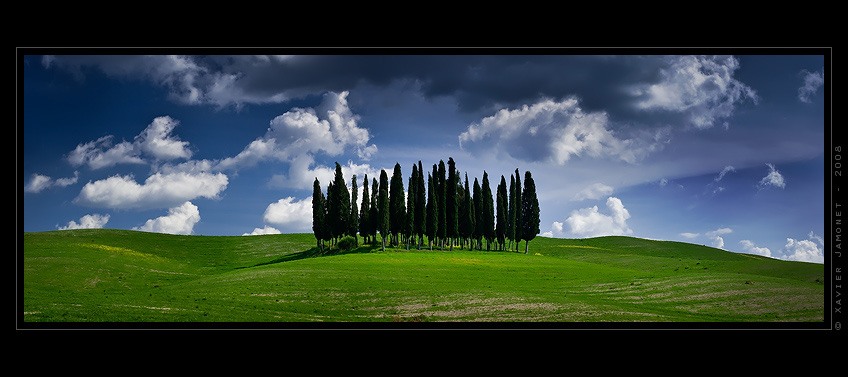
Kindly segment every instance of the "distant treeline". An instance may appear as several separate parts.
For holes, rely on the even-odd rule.
[[[518,250],[520,240],[525,240],[525,254],[528,250],[528,243],[539,233],[540,211],[534,181],[530,172],[525,172],[523,188],[518,168],[512,176],[508,187],[502,175],[493,198],[488,175],[484,170],[481,185],[477,179],[470,185],[467,172],[463,183],[452,158],[448,159],[447,168],[443,160],[432,166],[432,172],[427,172],[426,190],[422,163],[413,164],[406,191],[400,165],[396,163],[390,181],[384,169],[378,180],[374,177],[370,183],[367,174],[363,180],[363,196],[359,202],[357,176],[352,176],[349,191],[340,166],[336,161],[334,180],[328,184],[326,197],[316,177],[313,187],[313,230],[322,252],[327,241],[331,246],[347,236],[352,237],[354,245],[359,243],[357,234],[363,237],[365,243],[377,244],[377,233],[381,234],[382,250],[388,245],[397,247],[405,243],[407,250],[413,243],[419,250],[425,242],[431,251],[435,246],[441,249],[457,247],[482,249],[485,238],[487,250]]]

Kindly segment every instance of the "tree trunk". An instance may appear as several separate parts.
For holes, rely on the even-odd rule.
[[[529,240],[525,240],[525,254],[528,254]]]

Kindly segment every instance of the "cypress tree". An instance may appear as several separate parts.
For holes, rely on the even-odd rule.
[[[432,175],[428,173],[428,200],[426,206],[426,226],[425,231],[428,238],[428,243],[432,252],[432,243],[435,237],[438,228],[437,203],[437,199],[434,191]]]
[[[391,179],[390,188],[390,231],[392,234],[393,245],[397,245],[399,241],[399,237],[403,230],[406,219],[406,214],[404,196],[403,179],[399,163],[396,163]]]
[[[476,242],[478,249],[482,249],[482,241],[481,239],[484,233],[483,218],[482,211],[483,213],[482,196],[481,189],[476,177],[475,179],[473,189],[473,208],[472,212],[474,215],[474,229],[472,236]]]
[[[363,180],[363,196],[361,204],[359,219],[359,233],[363,238],[363,244],[367,244],[369,241],[369,236],[370,232],[369,228],[370,224],[370,206],[369,183],[367,173]]]
[[[381,170],[378,201],[378,215],[379,219],[377,223],[377,230],[380,232],[382,241],[382,250],[385,251],[386,239],[389,233],[389,229],[390,211],[389,212],[388,178],[385,170]]]
[[[449,157],[448,166],[448,178],[445,189],[446,206],[446,238],[450,244],[450,250],[453,250],[453,240],[458,234],[458,217],[457,211],[458,207],[457,196],[457,178],[455,162],[451,157]]]
[[[420,248],[426,228],[426,188],[423,176],[423,171],[421,162],[419,159],[417,171],[418,171],[416,186],[416,193],[414,213],[414,232],[418,237],[418,248]]]
[[[415,214],[415,204],[417,181],[417,165],[413,164],[412,175],[409,177],[406,210],[406,222],[404,228],[404,232],[406,236],[406,241],[407,249],[408,251],[410,241],[413,237]]]
[[[482,186],[482,204],[484,208],[483,217],[483,235],[487,241],[487,250],[490,250],[490,244],[494,238],[495,233],[494,230],[494,209],[492,192],[490,186],[487,173],[484,170]]]
[[[337,194],[332,181],[328,185],[326,201],[326,207],[325,211],[326,213],[324,221],[325,235],[330,243],[330,248],[333,245],[332,240],[336,238],[336,219],[338,211]]]
[[[525,174],[524,190],[522,194],[522,237],[525,241],[525,254],[528,254],[528,244],[540,231],[539,227],[540,221],[540,210],[536,192],[535,184],[530,172],[528,170]]]
[[[371,238],[372,245],[376,244],[377,240],[376,235],[380,219],[379,210],[378,200],[379,194],[379,188],[377,178],[372,178],[371,193],[371,206],[369,211],[368,222],[368,233]]]
[[[318,180],[316,177],[313,186],[312,208],[313,210],[313,222],[312,229],[317,241],[317,245],[323,254],[324,223],[325,213],[325,199]]]
[[[515,213],[516,209],[515,190],[515,179],[514,175],[511,175],[511,180],[509,190],[508,205],[508,209],[506,221],[506,237],[509,241],[509,249],[511,250],[512,243],[515,238]]]
[[[440,223],[441,221],[441,217],[439,212],[441,207],[440,203],[443,199],[441,195],[441,191],[439,190],[438,173],[438,164],[434,164],[432,171],[432,186],[434,201],[434,212],[435,216],[434,225],[436,230],[433,236],[433,243],[437,245],[439,234],[439,229],[445,225]]]
[[[324,244],[328,242],[332,243],[333,235],[331,230],[330,217],[329,194],[331,190],[332,186],[332,182],[330,182],[327,189],[328,195],[323,201],[324,205],[324,211],[323,224],[321,228],[323,236],[322,243],[322,250]]]
[[[436,187],[439,199],[438,200],[438,227],[437,236],[439,240],[440,248],[442,250],[445,243],[447,234],[447,205],[446,190],[446,176],[445,163],[441,159],[438,168],[438,179],[433,180],[438,183],[438,187]]]
[[[495,233],[499,244],[498,249],[503,251],[505,242],[506,222],[506,212],[507,212],[505,199],[507,199],[505,179],[502,174],[501,180],[497,188],[496,202],[497,206],[497,224],[495,229]]]
[[[358,246],[358,239],[357,234],[359,226],[359,213],[357,201],[358,199],[358,189],[356,181],[358,177],[353,173],[351,180],[351,190],[349,228],[348,233],[355,240],[354,244]]]
[[[335,177],[333,183],[334,196],[332,200],[334,203],[331,214],[332,219],[333,235],[336,237],[340,237],[348,233],[349,228],[350,210],[350,195],[348,191],[347,186],[342,173],[341,167],[336,161]]]
[[[522,212],[522,188],[519,171],[516,167],[515,174],[515,178],[516,182],[515,189],[515,204],[516,202],[515,211],[515,237],[516,242],[515,249],[517,252],[519,247],[518,243],[522,238],[522,232],[521,228],[522,224],[521,220]]]
[[[462,244],[464,245],[466,239],[471,238],[471,220],[469,219],[470,213],[470,199],[471,193],[469,189],[467,174],[466,172],[464,187],[462,190],[462,195],[459,201],[460,204],[458,218],[458,233],[462,240]]]

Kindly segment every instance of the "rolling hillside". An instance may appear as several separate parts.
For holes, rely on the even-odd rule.
[[[249,236],[182,236],[122,230],[92,229],[83,230],[25,233],[18,288],[22,300],[24,326],[46,322],[77,323],[162,323],[186,325],[190,322],[220,323],[412,322],[561,323],[581,324],[650,322],[655,323],[821,323],[824,319],[824,265],[782,261],[689,244],[620,237],[573,239],[537,238],[530,243],[530,254],[510,252],[413,250],[362,247],[346,253],[318,256],[312,234]]]

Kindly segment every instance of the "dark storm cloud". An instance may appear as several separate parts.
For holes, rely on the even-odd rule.
[[[279,102],[325,92],[350,90],[361,84],[385,86],[397,81],[408,80],[417,83],[424,97],[454,96],[461,111],[489,110],[500,107],[515,107],[544,98],[560,99],[572,95],[579,95],[588,110],[604,108],[608,111],[627,110],[613,105],[629,95],[621,90],[622,83],[653,82],[656,78],[657,59],[634,56],[613,57],[601,56],[540,55],[341,55],[263,56],[52,56],[43,60],[45,66],[63,67],[80,76],[84,67],[97,67],[107,74],[117,76],[139,76],[169,87],[174,97],[186,103],[212,103],[220,105]]]

